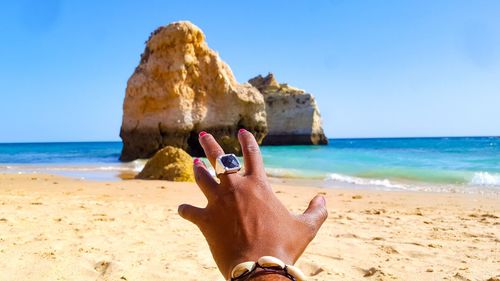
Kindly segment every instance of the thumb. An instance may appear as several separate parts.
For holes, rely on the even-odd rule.
[[[187,204],[183,204],[178,207],[178,212],[181,217],[197,225],[202,221],[204,214],[204,209],[202,208],[195,207],[191,205]]]
[[[310,202],[308,207],[305,211],[302,216],[308,225],[309,225],[313,228],[314,232],[317,232],[321,226],[328,216],[328,212],[326,208],[326,201],[324,197],[320,195],[316,195]]]

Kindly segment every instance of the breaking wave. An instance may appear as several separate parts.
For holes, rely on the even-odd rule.
[[[376,186],[394,189],[404,189],[408,188],[405,185],[393,183],[387,179],[368,179],[350,176],[335,173],[331,173],[324,179],[327,180],[350,184],[368,186]]]
[[[107,163],[85,164],[70,164],[66,165],[62,164],[32,164],[10,165],[6,166],[0,165],[0,172],[23,174],[29,173],[42,174],[54,174],[83,179],[112,180],[118,180],[122,174],[136,174],[142,170],[147,160],[141,159],[126,163]]]
[[[470,182],[471,185],[488,186],[500,186],[500,174],[495,173],[481,172],[475,172]]]

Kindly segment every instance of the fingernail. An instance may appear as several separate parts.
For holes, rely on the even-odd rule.
[[[201,131],[199,134],[199,137],[202,137],[206,135],[207,133],[205,131]]]
[[[323,205],[326,205],[326,201],[324,197],[325,196],[320,196],[320,200]]]
[[[242,128],[240,129],[239,129],[238,133],[241,134],[247,131],[243,128]]]
[[[195,158],[194,160],[194,164],[198,164],[200,161],[200,159],[199,158]]]

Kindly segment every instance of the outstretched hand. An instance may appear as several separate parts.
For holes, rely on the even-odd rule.
[[[268,255],[276,257],[288,264],[294,264],[314,237],[328,215],[324,197],[316,196],[310,202],[308,207],[304,213],[299,215],[291,214],[275,195],[270,186],[265,173],[259,147],[253,135],[242,128],[237,135],[242,148],[245,168],[244,175],[237,173],[219,175],[220,184],[213,178],[201,160],[195,158],[194,169],[196,182],[209,201],[204,209],[186,204],[179,206],[178,212],[185,219],[197,225],[205,237],[217,266],[227,280],[230,272],[235,265],[247,261],[255,261],[262,256]],[[200,143],[213,167],[217,157],[225,153],[212,136],[202,131],[199,138]]]

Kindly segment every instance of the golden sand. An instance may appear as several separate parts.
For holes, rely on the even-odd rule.
[[[157,181],[141,181],[97,182],[76,180],[48,175],[0,175],[0,280],[222,280],[203,237],[196,227],[177,216],[177,206],[183,202],[204,206],[205,200],[194,183],[177,183]],[[330,215],[324,226],[297,264],[313,280],[500,280],[500,199],[476,195],[342,190],[284,185],[278,183],[273,185],[278,197],[294,212],[303,212],[310,198],[319,192],[326,195]]]

